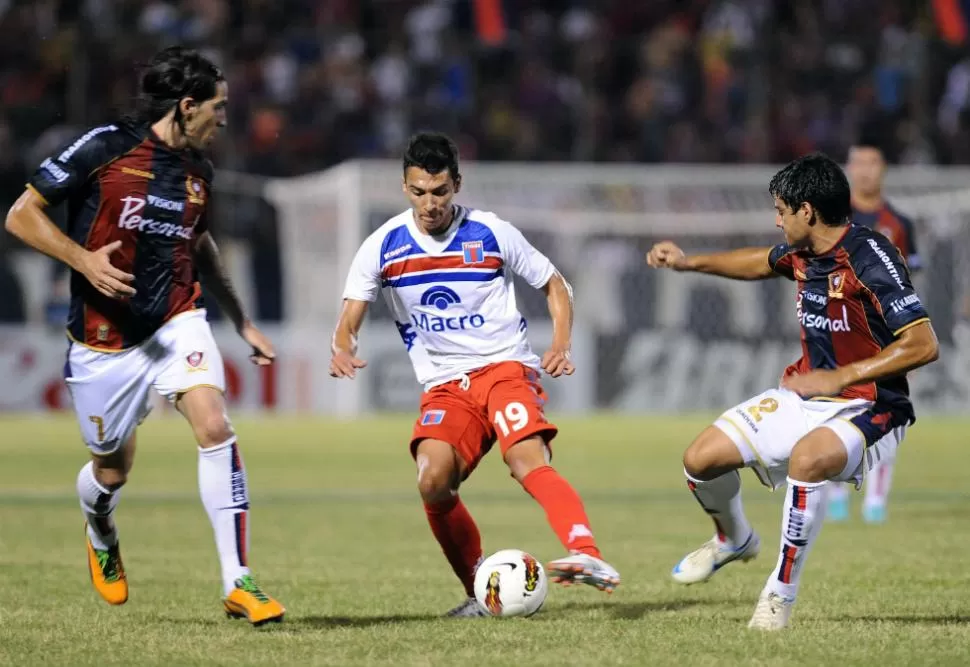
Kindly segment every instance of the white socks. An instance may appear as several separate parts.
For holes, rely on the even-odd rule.
[[[819,533],[824,520],[827,500],[825,491],[828,482],[814,483],[801,482],[788,477],[788,485],[783,512],[783,519],[781,539],[781,552],[775,568],[768,580],[767,589],[785,598],[792,599],[796,597],[801,573],[807,556]]]
[[[77,491],[81,508],[87,523],[87,533],[95,549],[106,550],[115,545],[118,539],[113,520],[111,516],[120,499],[120,490],[110,491],[101,485],[96,479],[93,472],[93,462],[89,462],[81,468],[77,478]]]
[[[690,476],[685,470],[688,486],[702,507],[711,517],[715,525],[718,537],[723,542],[730,542],[734,548],[742,546],[751,535],[752,530],[744,514],[740,491],[741,486],[739,471],[732,471],[709,481],[698,480]]]
[[[215,447],[199,450],[198,478],[201,498],[213,528],[222,571],[224,596],[235,587],[235,580],[249,573],[248,562],[249,536],[248,515],[249,504],[246,474],[235,437]]]
[[[864,503],[864,508],[882,507],[886,505],[891,486],[895,461],[894,457],[884,457],[875,462],[866,475]]]

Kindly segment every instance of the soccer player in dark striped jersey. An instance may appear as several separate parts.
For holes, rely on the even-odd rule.
[[[922,269],[922,259],[917,249],[914,223],[886,201],[883,194],[883,183],[886,172],[886,161],[881,148],[874,137],[863,137],[850,148],[846,169],[850,181],[852,201],[852,223],[883,233],[899,251],[912,274]],[[895,456],[887,456],[875,464],[867,476],[862,511],[863,519],[869,523],[880,523],[886,520],[886,507],[894,470]],[[842,521],[849,518],[849,493],[846,484],[833,483],[828,490],[829,498],[827,518],[834,521]]]
[[[236,437],[226,415],[223,362],[208,325],[199,280],[203,280],[252,350],[251,361],[262,366],[274,361],[273,344],[248,320],[223,268],[207,224],[213,169],[202,152],[225,124],[228,88],[221,70],[194,51],[171,46],[156,55],[142,76],[140,106],[130,117],[89,130],[41,163],[8,215],[6,228],[32,247],[71,267],[71,301],[67,324],[68,352],[64,371],[84,440],[93,457],[79,472],[77,488],[86,526],[89,571],[96,591],[110,604],[125,604],[129,595],[113,514],[134,459],[136,428],[150,411],[150,389],[158,390],[186,417],[198,443],[200,495],[213,526],[221,565],[226,613],[259,624],[283,619],[284,607],[261,591],[250,574],[248,558],[249,528],[246,474]],[[68,223],[66,236],[49,218],[46,209],[66,202]]]
[[[713,538],[680,561],[671,574],[676,581],[687,584],[704,581],[729,562],[752,560],[760,551],[760,540],[743,513],[738,469],[751,468],[763,483],[773,489],[788,484],[782,519],[781,546],[776,565],[762,592],[748,627],[775,631],[788,625],[806,558],[819,533],[824,516],[826,488],[830,481],[853,481],[858,488],[872,464],[895,451],[915,417],[905,373],[936,360],[939,344],[901,255],[883,234],[851,223],[850,191],[845,174],[833,160],[817,154],[795,160],[775,175],[769,186],[776,212],[776,223],[786,241],[772,248],[750,248],[713,254],[688,256],[672,242],[661,242],[646,256],[649,266],[750,280],[782,276],[796,282],[795,313],[801,327],[802,357],[785,370],[781,384],[725,412],[688,447],[683,458],[688,487],[716,525]]]

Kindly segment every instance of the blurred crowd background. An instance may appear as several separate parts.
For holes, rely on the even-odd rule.
[[[410,132],[430,126],[454,134],[466,159],[491,160],[734,163],[778,163],[818,148],[840,159],[863,127],[879,132],[891,163],[970,164],[970,52],[967,48],[966,0],[457,0],[0,0],[0,213],[21,193],[26,173],[67,138],[129,106],[136,82],[135,67],[162,46],[177,42],[198,47],[223,67],[230,84],[230,126],[214,157],[220,168],[268,176],[288,176],[319,170],[354,157],[396,157]],[[227,232],[242,237],[271,232],[272,221],[255,215],[251,223],[236,221]],[[0,261],[0,295],[16,293],[15,276]],[[0,298],[0,319],[18,320],[15,298]],[[266,243],[263,275],[273,275],[274,243]],[[10,236],[0,233],[0,257],[14,245]],[[269,304],[263,317],[278,317]]]

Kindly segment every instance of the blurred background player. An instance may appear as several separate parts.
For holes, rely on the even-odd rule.
[[[803,356],[785,370],[780,389],[771,389],[727,411],[696,438],[683,455],[688,488],[715,523],[715,537],[679,561],[671,576],[686,585],[706,580],[727,563],[754,559],[760,551],[760,540],[746,519],[741,502],[739,469],[749,467],[772,490],[788,483],[783,512],[781,545],[777,563],[762,592],[748,627],[761,630],[780,630],[788,625],[806,558],[818,536],[825,513],[828,480],[862,482],[864,470],[897,448],[915,417],[905,373],[937,359],[938,341],[899,253],[885,237],[866,228],[849,224],[851,213],[849,184],[838,164],[823,155],[811,155],[792,162],[774,176],[769,187],[776,209],[776,226],[784,232],[785,242],[772,248],[752,248],[690,257],[670,241],[655,245],[646,258],[650,266],[750,280],[782,276],[797,282],[796,310],[802,333]]]
[[[583,582],[611,592],[619,582],[618,572],[602,559],[579,494],[550,465],[550,443],[558,431],[543,415],[546,395],[539,381],[540,369],[555,378],[575,372],[570,357],[572,317],[572,288],[547,258],[534,248],[515,227],[491,213],[465,208],[452,203],[461,186],[457,147],[446,135],[426,132],[412,137],[403,158],[404,190],[412,207],[389,220],[363,242],[349,271],[341,314],[333,338],[331,376],[352,378],[367,364],[357,357],[357,337],[369,304],[382,291],[413,364],[418,381],[426,387],[409,447],[418,469],[418,487],[433,534],[469,597],[446,615],[456,617],[477,617],[489,615],[474,597],[474,573],[483,553],[478,528],[458,495],[458,489],[497,440],[512,475],[544,509],[552,529],[571,554],[547,565],[549,577],[562,583]],[[528,343],[525,318],[516,309],[512,273],[545,292],[554,326],[553,344],[540,360]]]
[[[96,590],[109,604],[122,605],[128,600],[128,586],[113,515],[134,459],[136,428],[150,411],[150,390],[154,387],[186,417],[198,443],[198,472],[201,497],[212,524],[222,569],[225,613],[247,618],[254,624],[282,620],[284,608],[258,588],[248,568],[249,506],[246,474],[235,435],[226,415],[223,362],[207,322],[197,275],[201,275],[252,351],[253,363],[271,364],[275,355],[270,341],[247,319],[223,268],[215,242],[207,230],[207,205],[211,195],[212,165],[201,153],[225,124],[228,88],[221,70],[194,51],[172,47],[157,53],[142,76],[140,106],[128,119],[90,129],[41,164],[7,217],[6,228],[32,247],[71,267],[71,301],[67,324],[69,346],[64,371],[84,440],[93,455],[77,476],[77,489],[86,524],[89,572]],[[44,210],[67,201],[67,236],[51,220]]]
[[[922,267],[920,256],[917,251],[915,234],[913,222],[893,208],[883,197],[883,184],[886,173],[886,162],[879,138],[873,133],[865,135],[850,148],[846,168],[851,187],[852,207],[852,222],[879,232],[886,236],[904,258],[911,273],[919,271]],[[865,521],[871,523],[880,523],[886,520],[886,508],[894,470],[895,452],[877,462],[866,476],[862,514]],[[849,518],[849,488],[843,484],[833,483],[828,490],[829,498],[827,517],[833,521],[843,521]]]

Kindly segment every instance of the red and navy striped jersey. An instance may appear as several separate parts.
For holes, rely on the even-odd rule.
[[[138,294],[123,300],[114,300],[99,293],[81,274],[71,272],[71,301],[67,325],[68,334],[74,341],[105,351],[123,350],[141,343],[173,316],[202,306],[201,289],[193,259],[194,240],[206,229],[206,213],[213,171],[211,163],[193,151],[174,151],[161,142],[148,127],[139,127],[120,122],[93,128],[41,163],[28,184],[51,206],[67,202],[67,235],[90,251],[121,239],[122,247],[110,257],[113,265],[135,276],[133,285]]]
[[[851,223],[834,247],[824,254],[814,255],[806,250],[796,250],[785,244],[776,245],[769,253],[769,264],[774,271],[797,282],[796,311],[801,328],[802,357],[786,369],[785,376],[817,369],[832,369],[874,356],[892,343],[901,332],[929,318],[912,284],[910,274],[897,249],[883,234]],[[851,386],[845,389],[840,396],[847,399],[861,398],[875,402],[877,410],[894,416],[892,426],[908,423],[915,419],[905,374],[877,382]]]
[[[852,210],[852,223],[883,233],[898,250],[905,260],[911,272],[922,270],[922,261],[917,249],[913,222],[901,214],[887,202],[883,202],[879,209],[868,211],[862,210],[853,205]]]

